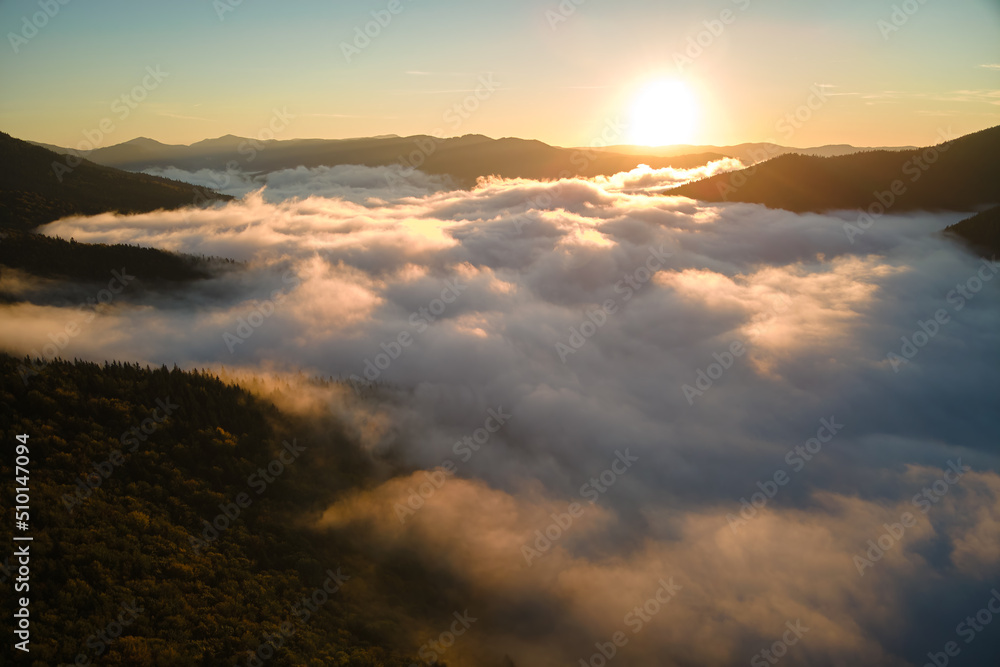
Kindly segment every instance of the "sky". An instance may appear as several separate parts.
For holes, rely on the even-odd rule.
[[[836,143],[860,145],[927,145],[944,129],[963,134],[1000,124],[1000,4],[993,0],[910,0],[906,7],[886,1],[716,0],[709,2],[580,0],[473,3],[450,0],[372,0],[353,2],[222,0],[39,2],[5,0],[0,6],[5,45],[0,50],[0,129],[17,137],[68,147],[90,138],[96,145],[113,145],[142,135],[168,143],[188,143],[224,135],[259,136],[277,111],[295,117],[277,139],[419,134],[514,136],[565,146],[589,145],[593,142],[726,144],[770,140],[799,147]],[[659,107],[635,109],[651,84],[665,81],[686,91],[682,110],[663,108],[664,134],[624,128],[636,114],[656,112]]]

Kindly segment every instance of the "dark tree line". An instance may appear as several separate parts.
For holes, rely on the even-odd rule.
[[[210,374],[127,364],[53,361],[25,384],[18,371],[27,360],[0,354],[0,445],[12,455],[17,434],[29,434],[32,554],[31,567],[31,654],[20,662],[41,667],[74,662],[78,654],[105,665],[239,665],[287,620],[295,629],[266,665],[332,665],[406,667],[418,660],[407,654],[415,648],[408,617],[447,618],[452,607],[434,608],[439,593],[424,569],[404,554],[368,558],[348,535],[314,529],[313,520],[345,491],[373,482],[372,459],[360,452],[332,417],[301,418],[285,415],[272,404]],[[337,567],[352,578],[304,623],[297,620],[291,606],[316,590]],[[284,444],[293,439],[306,450],[259,496],[248,485],[248,477],[278,457]],[[191,540],[240,493],[248,493],[254,502],[204,549],[195,549]],[[122,613],[122,604],[133,602],[144,609],[98,657],[92,637]],[[118,451],[123,459],[87,499],[76,496],[79,479]],[[13,456],[4,455],[0,472],[7,485],[14,477]],[[5,600],[14,597],[12,576],[4,576]],[[9,612],[2,623],[6,637],[14,636]],[[12,527],[8,521],[3,532],[9,545]]]

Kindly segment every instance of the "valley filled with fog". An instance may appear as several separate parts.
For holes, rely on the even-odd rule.
[[[996,370],[1000,362],[1000,268],[940,232],[974,212],[883,214],[857,234],[858,211],[798,214],[747,203],[708,203],[661,194],[666,188],[741,167],[728,158],[693,169],[638,169],[610,176],[553,180],[484,178],[472,189],[457,188],[448,178],[397,167],[301,167],[263,175],[165,169],[148,172],[236,195],[236,202],[131,215],[70,216],[45,225],[38,231],[82,243],[127,243],[246,262],[177,292],[124,293],[98,309],[59,356],[208,368],[228,378],[291,383],[298,398],[278,407],[304,415],[332,414],[355,427],[360,445],[375,461],[393,460],[380,478],[305,519],[320,529],[353,530],[374,551],[404,548],[450,576],[475,625],[441,658],[469,665],[508,654],[517,665],[580,664],[620,632],[615,664],[651,665],[668,652],[677,664],[735,664],[805,625],[789,664],[907,664],[955,639],[955,623],[988,603],[1000,558],[1000,491]],[[0,346],[14,354],[41,356],[49,335],[79,317],[78,309],[28,297],[46,288],[33,277],[5,272],[3,290],[26,299],[3,307],[18,326],[2,328]],[[996,631],[962,645],[967,660],[997,654]],[[314,377],[344,381],[321,387]]]

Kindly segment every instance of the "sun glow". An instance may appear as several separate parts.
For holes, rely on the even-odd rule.
[[[654,146],[660,146],[692,142],[697,118],[698,104],[694,95],[685,83],[674,80],[659,80],[648,84],[642,89],[633,101],[630,119],[630,141],[635,144]]]

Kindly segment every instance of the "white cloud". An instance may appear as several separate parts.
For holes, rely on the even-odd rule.
[[[131,216],[107,215],[59,220],[43,231],[79,241],[128,242],[249,260],[250,269],[190,290],[190,308],[174,301],[116,305],[76,336],[64,356],[333,375],[363,375],[368,367],[399,388],[364,408],[365,444],[375,455],[391,449],[406,463],[426,470],[453,460],[460,472],[404,527],[392,511],[423,473],[396,478],[329,508],[327,525],[355,528],[375,543],[402,547],[447,569],[492,619],[454,653],[471,662],[505,651],[518,665],[578,663],[622,626],[623,614],[652,595],[659,577],[674,576],[685,588],[650,628],[620,652],[615,664],[736,664],[779,638],[785,621],[802,618],[812,633],[784,659],[786,664],[905,664],[939,648],[997,578],[1000,479],[995,452],[998,284],[988,281],[959,311],[952,296],[983,268],[978,259],[937,233],[963,214],[885,215],[853,246],[842,231],[851,214],[799,215],[746,204],[708,204],[650,193],[669,183],[733,166],[719,163],[700,172],[641,168],[611,177],[550,182],[492,179],[471,190],[452,190],[434,176],[384,169],[298,169],[267,175],[266,188],[227,206]],[[528,569],[519,549],[627,447],[642,462],[610,487],[548,555]],[[778,470],[790,471],[785,454],[815,435],[819,419],[833,416],[846,426],[741,533],[731,531],[725,518]],[[24,304],[4,307],[0,346],[20,354],[38,347],[73,311]],[[863,578],[851,559],[905,510],[921,521]],[[976,469],[925,517],[910,501],[953,458]],[[467,462],[453,448],[500,405],[514,416]],[[897,374],[886,359],[943,308],[950,318]],[[276,290],[285,296],[231,355],[223,338]],[[692,404],[682,390],[715,362],[728,366]],[[340,388],[316,395],[350,421],[355,398]],[[558,348],[595,319],[601,324],[563,364]],[[256,190],[264,179],[245,177],[233,189]],[[733,341],[744,343],[746,354],[724,361]],[[592,315],[609,300],[615,312]]]

